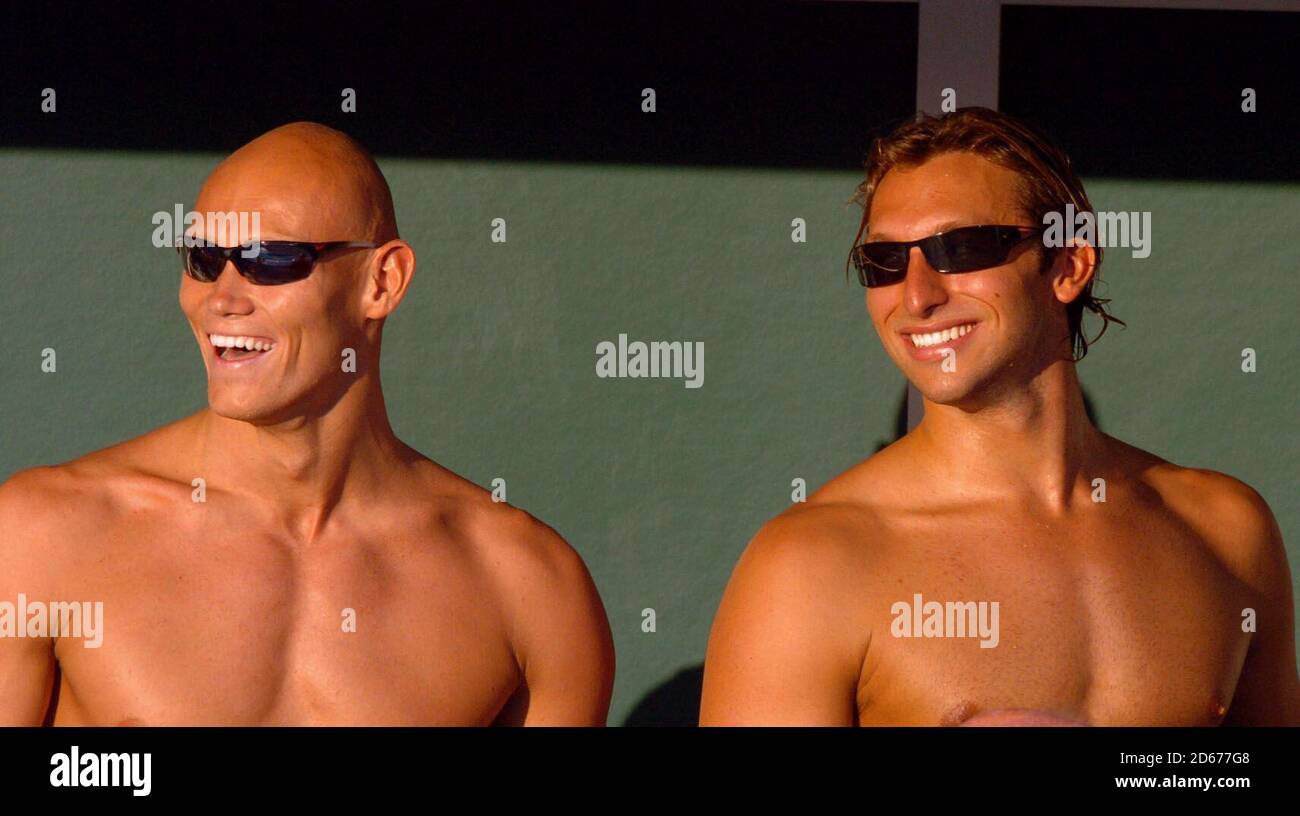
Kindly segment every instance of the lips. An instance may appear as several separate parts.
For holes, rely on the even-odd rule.
[[[903,344],[913,358],[922,361],[943,360],[967,343],[969,337],[978,329],[978,321],[962,320],[951,320],[942,322],[911,327],[899,332],[903,339]]]
[[[276,347],[275,341],[265,336],[210,333],[208,337],[209,345],[212,350],[214,362],[219,368],[238,368],[255,363],[273,352]]]

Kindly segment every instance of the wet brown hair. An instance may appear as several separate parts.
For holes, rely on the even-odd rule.
[[[882,178],[894,167],[915,167],[938,155],[956,152],[972,153],[1019,174],[1019,204],[1034,224],[1042,224],[1045,214],[1055,211],[1064,214],[1065,205],[1072,204],[1076,212],[1094,212],[1081,182],[1075,175],[1068,155],[1047,135],[1031,125],[1010,115],[982,107],[966,107],[938,116],[923,113],[873,141],[867,155],[864,180],[859,186],[853,200],[863,207],[863,215],[853,246],[857,245],[868,228],[871,201]],[[1107,312],[1108,299],[1094,296],[1093,287],[1100,279],[1103,249],[1097,245],[1094,277],[1076,299],[1066,306],[1072,348],[1076,362],[1086,355],[1089,344],[1099,339],[1111,322],[1127,325]],[[1084,310],[1097,314],[1104,322],[1097,336],[1088,341],[1082,328]],[[1048,270],[1061,248],[1048,250],[1039,243],[1044,255],[1040,273]]]

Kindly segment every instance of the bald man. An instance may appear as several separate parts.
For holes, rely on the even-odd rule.
[[[354,140],[323,126],[299,122],[273,130],[233,153],[206,179],[194,208],[198,213],[256,213],[260,232],[245,249],[186,248],[179,297],[207,370],[208,408],[172,424],[62,465],[21,471],[0,487],[0,600],[103,602],[102,645],[60,635],[0,638],[0,724],[113,725],[223,725],[298,724],[374,725],[605,724],[615,660],[601,600],[580,558],[553,530],[402,444],[390,427],[378,373],[383,326],[408,291],[416,265],[413,249],[399,237],[388,187],[373,159]],[[206,240],[201,225],[188,237]]]

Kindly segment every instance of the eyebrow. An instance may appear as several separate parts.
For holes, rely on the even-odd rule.
[[[959,219],[946,221],[936,226],[930,234],[931,235],[949,230],[956,227],[971,226],[976,225],[983,222],[978,221],[970,222],[966,219]],[[891,241],[896,240],[877,233],[868,232],[867,236],[864,238],[864,242],[879,241]]]

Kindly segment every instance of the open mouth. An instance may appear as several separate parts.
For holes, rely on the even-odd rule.
[[[230,363],[241,362],[254,359],[266,354],[275,348],[275,343],[268,338],[252,336],[210,334],[209,338],[218,359]]]

